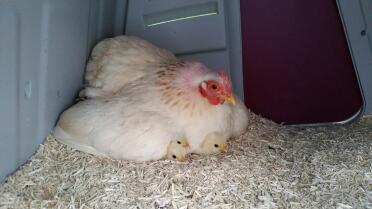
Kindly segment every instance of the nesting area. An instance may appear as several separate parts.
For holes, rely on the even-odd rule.
[[[179,208],[188,209],[227,208],[336,208],[340,209],[359,208],[372,208],[372,117],[368,116],[353,124],[323,127],[288,127],[279,125],[251,113],[249,126],[246,133],[239,138],[230,140],[230,151],[226,154],[207,156],[192,155],[187,162],[180,162],[165,160],[143,163],[113,160],[95,157],[72,149],[58,142],[50,136],[30,160],[0,185],[0,208],[122,208],[131,208],[135,209],[150,208],[174,209]]]

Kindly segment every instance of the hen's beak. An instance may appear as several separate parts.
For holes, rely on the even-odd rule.
[[[235,98],[232,94],[228,96],[224,96],[223,99],[230,104],[230,105],[235,106],[236,102]]]
[[[182,162],[186,160],[186,157],[184,156],[180,156],[179,158],[180,159],[178,160]]]
[[[220,151],[224,153],[226,153],[228,150],[228,146],[225,144],[221,144],[220,147]]]
[[[189,148],[189,144],[186,142],[182,142],[181,146],[182,144],[182,147],[187,148]]]

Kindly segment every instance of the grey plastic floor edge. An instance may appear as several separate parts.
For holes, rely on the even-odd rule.
[[[364,105],[362,105],[362,107],[353,115],[349,118],[346,119],[342,121],[331,122],[319,123],[302,124],[286,125],[284,126],[299,127],[317,127],[322,126],[339,125],[345,125],[354,122],[358,120],[362,117],[363,113]]]

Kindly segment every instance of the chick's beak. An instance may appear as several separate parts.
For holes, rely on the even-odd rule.
[[[226,144],[222,144],[221,146],[220,144],[220,151],[224,153],[226,153],[228,150],[228,146]]]
[[[182,162],[186,160],[186,157],[182,155],[182,156],[179,157],[179,161],[181,161]]]
[[[182,147],[187,148],[189,148],[189,144],[186,142],[182,142],[181,146],[182,144]]]
[[[223,99],[230,104],[230,105],[235,106],[236,102],[235,98],[232,94],[228,96],[224,96]]]

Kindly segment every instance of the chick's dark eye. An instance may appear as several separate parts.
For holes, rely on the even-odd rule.
[[[176,159],[177,158],[176,155],[172,155],[173,159]]]
[[[176,142],[179,144],[181,144],[181,142],[179,141]]]
[[[214,144],[214,147],[218,148],[220,146],[218,144]]]

